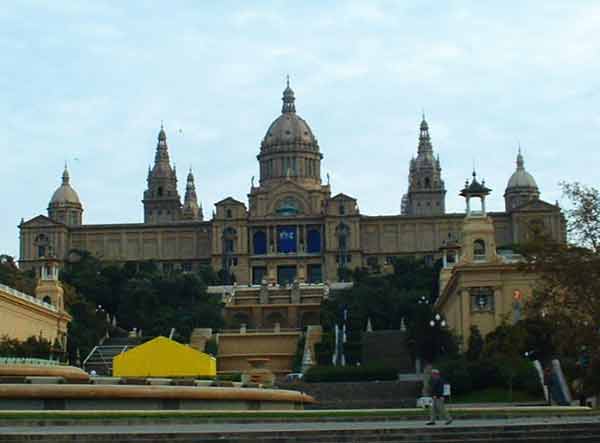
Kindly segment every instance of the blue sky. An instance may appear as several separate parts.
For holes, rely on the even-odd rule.
[[[600,1],[486,2],[397,1],[215,2],[181,1],[21,1],[4,4],[0,11],[1,88],[0,119],[3,123],[0,171],[2,189],[0,227],[0,252],[18,255],[18,221],[46,212],[49,199],[60,182],[63,164],[68,160],[72,183],[83,201],[85,223],[140,222],[148,163],[152,163],[160,121],[164,120],[172,158],[178,169],[180,191],[183,196],[187,168],[194,167],[198,195],[209,217],[215,202],[230,195],[245,202],[252,175],[258,176],[256,157],[263,134],[280,111],[285,76],[289,72],[299,114],[309,122],[324,154],[323,177],[329,171],[334,194],[340,191],[358,198],[362,214],[397,214],[407,182],[408,162],[416,150],[421,109],[425,109],[435,150],[441,158],[449,211],[463,211],[463,202],[457,194],[474,165],[492,191],[489,208],[503,210],[502,193],[514,168],[518,142],[523,148],[526,169],[533,174],[546,201],[562,200],[557,182],[578,180],[598,188],[600,155]]]

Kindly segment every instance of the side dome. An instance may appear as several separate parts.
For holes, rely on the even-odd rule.
[[[66,166],[62,176],[62,183],[60,187],[54,192],[50,201],[50,206],[70,204],[81,205],[79,197],[76,191],[71,186],[69,182],[69,174]]]
[[[537,183],[532,175],[525,170],[524,165],[524,161],[521,152],[519,152],[517,158],[517,168],[508,181],[506,191],[508,191],[514,188],[527,188],[538,189]]]
[[[294,93],[288,83],[282,98],[283,103],[281,115],[275,119],[269,127],[261,143],[261,150],[268,150],[289,145],[294,145],[304,147],[313,150],[318,150],[318,143],[311,129],[306,121],[296,114]]]

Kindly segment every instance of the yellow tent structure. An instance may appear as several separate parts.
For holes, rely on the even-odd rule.
[[[216,376],[216,359],[209,355],[198,351],[190,347],[160,336],[113,358],[113,375],[121,377],[183,377]]]

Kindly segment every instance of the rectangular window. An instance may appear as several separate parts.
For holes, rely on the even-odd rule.
[[[262,266],[252,267],[252,283],[255,285],[259,285],[263,282],[261,281],[266,278],[266,267]]]
[[[162,266],[163,273],[172,273],[173,271],[173,264],[171,263],[163,263]]]
[[[469,292],[471,300],[471,312],[494,312],[494,293],[493,288],[489,287],[481,287],[477,288],[471,288]]]
[[[320,264],[309,264],[308,267],[308,282],[311,283],[322,283],[322,268]]]
[[[292,283],[296,278],[296,266],[278,266],[277,270],[278,284],[283,285],[287,285]]]
[[[192,270],[192,263],[186,262],[185,261],[182,265],[182,271],[185,272],[191,272]]]

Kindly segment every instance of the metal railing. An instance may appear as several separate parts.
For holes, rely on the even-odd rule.
[[[19,291],[3,284],[0,284],[0,290],[5,292],[18,298],[25,300],[29,302],[40,306],[55,312],[59,312],[58,311],[57,307],[36,298],[32,296]]]
[[[82,365],[85,370],[88,364],[99,364],[104,366],[108,370],[112,370],[113,357],[127,351],[131,347],[128,345],[117,345],[113,346],[110,345],[106,346],[95,346],[92,350],[84,360]],[[102,350],[107,351],[111,351],[109,352],[103,353]]]

